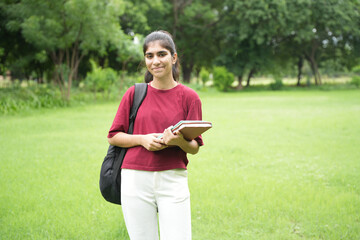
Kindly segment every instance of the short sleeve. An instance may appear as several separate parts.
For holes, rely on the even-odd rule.
[[[201,102],[200,98],[196,95],[192,100],[190,105],[188,109],[188,112],[186,120],[202,120],[202,111]],[[194,139],[198,142],[199,146],[203,146],[204,145],[203,140],[201,135],[198,137]]]
[[[130,111],[132,104],[134,92],[134,86],[131,86],[126,92],[123,97],[121,101],[114,119],[107,136],[109,138],[111,138],[120,132],[127,132],[129,127],[129,119]]]

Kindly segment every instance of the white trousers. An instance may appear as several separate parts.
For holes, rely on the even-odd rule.
[[[161,240],[191,240],[191,222],[190,195],[188,186],[187,173],[186,169],[177,169],[157,172],[122,169],[121,178],[121,196],[122,208],[126,226],[131,240],[158,240],[160,235]]]

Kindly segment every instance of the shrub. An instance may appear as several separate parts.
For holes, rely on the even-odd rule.
[[[357,66],[356,65],[353,69],[352,67],[352,72],[356,74],[356,75],[353,76],[351,80],[351,84],[357,86],[355,87],[360,87],[360,65]]]
[[[360,76],[353,76],[351,81],[351,85],[352,84],[359,88],[360,86]]]
[[[18,112],[26,111],[32,109],[48,108],[68,106],[69,102],[65,101],[61,96],[61,92],[57,89],[49,85],[44,84],[42,85],[30,85],[26,87],[20,87],[16,82],[12,86],[5,88],[0,88],[0,115]]]
[[[274,77],[275,82],[270,84],[270,88],[273,90],[281,90],[283,86],[282,78],[278,76]]]
[[[234,81],[234,76],[232,73],[228,72],[226,68],[224,67],[215,67],[213,72],[214,76],[214,85],[218,90],[222,91],[226,91],[230,90]]]
[[[210,73],[204,68],[202,68],[199,74],[200,75],[200,79],[201,79],[203,85],[205,86],[206,82],[208,82],[208,81],[210,77]]]
[[[92,71],[86,75],[85,81],[85,85],[89,90],[93,91],[95,97],[96,99],[96,93],[99,92],[109,95],[110,89],[113,85],[119,78],[118,73],[117,75],[116,71],[111,68],[103,68],[96,66],[96,64],[92,61],[91,60],[92,67]]]
[[[352,72],[356,74],[360,74],[360,65],[359,65],[357,66],[356,66],[352,68]]]

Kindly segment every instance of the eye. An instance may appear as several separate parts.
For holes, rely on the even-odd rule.
[[[165,57],[167,54],[167,52],[163,51],[162,51],[158,53],[158,56],[161,57]]]
[[[144,56],[148,59],[151,59],[153,56],[151,54],[147,54]]]

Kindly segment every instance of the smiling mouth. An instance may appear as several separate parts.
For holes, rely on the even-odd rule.
[[[163,67],[158,67],[151,69],[154,70],[154,71],[163,69]]]

